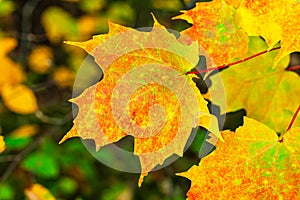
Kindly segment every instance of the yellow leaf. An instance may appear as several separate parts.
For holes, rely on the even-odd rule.
[[[38,131],[38,129],[39,129],[37,125],[24,125],[14,130],[10,133],[10,136],[17,137],[27,137],[35,135]]]
[[[39,184],[34,184],[29,188],[25,189],[25,194],[28,199],[29,200],[55,200],[55,198],[48,190],[48,189],[43,186]]]
[[[278,23],[278,19],[282,18],[285,13],[285,9],[281,9],[293,2],[293,0],[285,0],[273,1],[269,0],[257,1],[253,2],[252,0],[244,0],[242,4],[239,8],[238,11],[241,17],[241,24],[244,30],[251,36],[260,36],[264,37],[270,49],[280,40],[281,36],[281,28]]]
[[[47,46],[36,46],[30,54],[28,60],[29,58],[29,65],[30,69],[38,73],[43,74],[47,73],[51,67],[53,58],[53,54],[51,49]]]
[[[2,153],[6,148],[5,142],[4,141],[4,137],[0,135],[0,153]]]
[[[13,38],[1,38],[0,41],[0,47],[1,45],[0,52],[0,58],[1,62],[0,69],[0,93],[2,89],[4,84],[16,84],[24,81],[25,77],[20,65],[19,65],[12,60],[7,55],[10,51],[16,47],[17,43],[17,41]]]
[[[36,112],[38,108],[37,101],[35,96],[31,89],[24,85],[19,84],[14,86],[10,85],[4,85],[3,89],[1,94],[5,105],[12,111],[21,114],[30,114]]]
[[[183,11],[182,15],[172,18],[175,19],[182,19],[188,22],[193,24],[191,28],[183,31],[183,34],[190,36],[193,40],[197,40],[201,46],[205,49],[212,58],[216,65],[220,65],[227,64],[231,62],[237,58],[243,58],[247,51],[248,37],[244,31],[240,26],[239,16],[238,15],[235,8],[231,5],[228,5],[225,1],[221,0],[215,0],[211,2],[202,2],[196,3],[196,7],[192,9],[187,11]],[[207,67],[213,67],[212,65]]]
[[[277,65],[280,59],[292,52],[300,51],[299,40],[300,29],[299,26],[299,17],[300,5],[298,1],[292,0],[280,0],[276,1],[270,0],[257,1],[249,0],[244,0],[240,6],[237,11],[240,17],[241,23],[242,28],[246,31],[248,35],[253,36],[262,36],[266,41],[270,50],[274,45],[280,41],[282,48],[279,53],[275,60],[274,67]]]
[[[300,127],[291,129],[279,138],[276,132],[258,121],[245,117],[243,126],[237,129],[236,133],[225,131],[222,133],[225,143],[217,142],[215,151],[201,160],[199,166],[194,166],[186,172],[178,174],[191,180],[191,187],[187,194],[188,200],[205,199],[273,199],[300,199],[299,187],[300,173]]]
[[[300,94],[300,78],[296,73],[285,70],[289,62],[289,58],[282,59],[279,63],[276,68],[273,69],[274,58],[278,55],[278,51],[272,51],[253,59],[228,68],[220,72],[221,78],[214,76],[211,77],[212,85],[209,90],[216,93],[220,89],[216,86],[219,84],[224,84],[226,95],[226,109],[223,105],[223,101],[217,98],[212,99],[213,103],[220,106],[221,112],[223,114],[244,108],[247,112],[247,116],[260,121],[267,125],[271,128],[278,132],[284,132],[288,126],[290,119],[292,119],[294,112],[300,104],[300,99],[298,94]],[[268,48],[268,47],[265,41],[259,37],[251,37],[249,45],[247,56],[253,55]],[[294,122],[295,126],[300,126],[300,119],[298,119]]]
[[[300,3],[296,3],[291,6],[290,10],[281,23],[282,33],[281,44],[281,48],[279,54],[276,56],[274,66],[284,57],[288,55],[293,52],[299,52],[300,50],[300,36],[299,38],[300,32],[299,20],[300,14]]]
[[[207,103],[203,98],[192,79],[195,75],[188,75],[184,74],[194,68],[198,61],[198,43],[188,45],[181,43],[161,25],[155,20],[153,29],[149,32],[143,32],[121,26],[113,23],[109,24],[110,28],[109,33],[104,35],[94,36],[92,40],[85,42],[66,42],[84,49],[94,57],[96,62],[104,72],[104,77],[99,83],[88,88],[79,96],[71,101],[79,106],[79,113],[74,121],[74,125],[70,132],[64,137],[62,141],[74,136],[79,136],[84,139],[94,139],[97,150],[106,145],[115,142],[128,135],[134,136],[134,152],[140,159],[141,167],[140,186],[144,177],[158,164],[163,164],[164,160],[174,154],[182,156],[184,148],[193,127],[203,126],[219,137],[219,132],[215,118],[209,114]]]
[[[54,71],[53,78],[53,79],[59,87],[64,88],[68,87],[72,87],[74,82],[75,75],[74,74],[71,70],[66,67],[63,66],[58,68]]]

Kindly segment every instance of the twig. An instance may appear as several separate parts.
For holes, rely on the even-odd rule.
[[[291,128],[300,110],[300,105],[299,105],[295,113],[294,114],[292,119],[287,129],[288,132]]]
[[[20,29],[21,34],[20,51],[21,52],[22,52],[18,59],[20,63],[26,63],[26,59],[31,45],[30,40],[28,40],[28,35],[29,33],[30,35],[33,24],[33,20],[32,19],[34,11],[40,2],[40,0],[31,0],[26,2],[23,8],[22,12],[21,31]]]
[[[35,112],[35,116],[43,122],[49,124],[56,125],[60,125],[64,124],[72,119],[72,113],[69,113],[62,118],[52,117],[46,115],[41,111],[39,110]]]
[[[3,162],[11,162],[15,160],[16,155],[6,155],[4,156],[0,156],[0,163]]]
[[[45,90],[49,88],[50,88],[50,87],[55,85],[55,82],[53,80],[49,80],[41,83],[39,83],[35,85],[30,86],[30,88],[33,92],[37,92]]]
[[[296,66],[293,66],[288,68],[287,70],[290,71],[294,71],[298,69],[300,69],[300,65]]]
[[[12,173],[18,165],[26,156],[28,154],[35,149],[38,145],[42,143],[42,142],[45,138],[47,136],[57,132],[59,129],[58,125],[57,127],[54,128],[41,135],[41,136],[28,145],[25,149],[15,156],[12,163],[11,162],[0,178],[0,185],[6,181],[7,179]]]
[[[199,74],[204,72],[215,71],[213,70],[218,70],[232,66],[243,62],[247,61],[256,57],[272,51],[280,49],[282,47],[276,47],[269,50],[266,50],[250,56],[246,58],[240,60],[227,64],[222,65],[212,68],[205,69],[203,70],[192,71],[185,73],[188,74]]]

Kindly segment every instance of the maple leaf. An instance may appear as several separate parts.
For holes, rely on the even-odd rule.
[[[244,117],[244,125],[238,128],[235,133],[228,131],[221,132],[225,142],[217,142],[215,151],[201,160],[200,166],[194,166],[186,172],[177,174],[193,181],[191,187],[187,194],[189,200],[200,199],[298,199],[300,196],[300,136],[300,127],[293,128],[288,131],[282,136],[278,138],[276,132],[258,121]]]
[[[278,63],[283,57],[293,52],[300,51],[300,37],[299,39],[300,31],[299,20],[300,14],[299,16],[300,10],[300,4],[299,2],[292,5],[289,12],[288,13],[282,21],[281,26],[282,31],[281,38],[281,48],[279,53],[275,59],[274,65]]]
[[[281,51],[276,58],[274,65],[274,67],[277,65],[280,59],[292,52],[300,50],[299,41],[300,28],[299,27],[299,16],[300,6],[298,1],[292,0],[280,0],[276,1],[270,0],[257,1],[249,0],[243,0],[237,11],[239,15],[241,23],[242,28],[246,31],[249,36],[262,36],[266,41],[270,50],[273,46],[280,41],[282,47]]]
[[[182,156],[184,147],[193,127],[202,126],[219,136],[216,118],[209,114],[207,103],[201,95],[192,79],[194,75],[186,75],[184,74],[194,68],[198,61],[198,46],[196,42],[190,45],[182,44],[160,24],[155,20],[154,26],[150,32],[142,32],[109,22],[109,34],[95,36],[87,42],[66,42],[70,44],[81,47],[94,57],[96,62],[104,72],[104,77],[99,83],[88,88],[79,96],[71,100],[79,106],[79,112],[74,122],[74,126],[66,135],[60,143],[71,137],[79,136],[84,139],[94,139],[97,151],[103,146],[115,142],[128,135],[134,136],[134,154],[139,155],[141,166],[141,174],[139,182],[140,187],[144,176],[157,165],[163,164],[164,160],[174,154]]]
[[[216,65],[220,65],[232,62],[236,58],[243,58],[247,51],[248,37],[244,30],[240,26],[239,17],[237,14],[235,7],[238,7],[238,1],[233,2],[220,0],[215,0],[211,2],[206,2],[196,3],[196,7],[190,10],[181,12],[185,13],[172,19],[181,19],[185,20],[190,23],[193,24],[191,28],[184,30],[183,33],[189,36],[193,39],[198,41],[201,46],[205,49],[213,60]],[[231,2],[233,5],[226,4]]]
[[[289,58],[282,59],[279,63],[276,68],[272,69],[274,59],[279,53],[275,51],[272,51],[248,61],[230,67],[220,72],[221,78],[214,76],[211,77],[212,85],[210,90],[217,94],[219,89],[217,86],[220,84],[224,84],[226,95],[226,109],[221,98],[216,98],[212,99],[213,103],[220,106],[221,112],[223,114],[244,108],[247,112],[247,116],[260,121],[267,125],[271,128],[278,132],[283,132],[285,131],[283,127],[287,127],[290,119],[300,103],[299,95],[300,89],[299,85],[300,81],[300,77],[296,73],[285,70],[289,62]],[[250,40],[247,55],[252,55],[268,48],[267,44],[260,37],[250,37]],[[300,121],[298,118],[295,123],[296,126],[300,126]]]
[[[278,20],[281,20],[286,13],[286,9],[295,1],[291,0],[282,0],[276,1],[266,0],[253,2],[252,0],[244,0],[240,6],[238,10],[241,17],[241,21],[242,21],[241,25],[246,32],[251,36],[263,36],[267,43],[270,48],[274,46],[281,38],[281,28],[279,24],[278,25]]]

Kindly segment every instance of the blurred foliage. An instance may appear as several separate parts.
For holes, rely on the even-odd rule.
[[[59,0],[51,1],[33,0],[23,1],[1,0],[0,5],[0,57],[1,61],[0,72],[0,151],[4,151],[0,156],[0,199],[55,199],[102,199],[106,200],[115,199],[125,200],[130,199],[149,199],[176,200],[185,199],[185,194],[189,186],[189,180],[174,176],[175,172],[183,171],[199,161],[198,154],[207,131],[200,129],[196,135],[196,139],[184,156],[166,168],[152,173],[146,178],[142,188],[137,188],[137,181],[140,174],[131,174],[114,170],[102,164],[89,153],[79,139],[73,139],[61,145],[57,143],[70,128],[72,124],[72,105],[68,101],[72,96],[73,83],[77,72],[87,55],[84,51],[64,44],[63,41],[82,41],[90,39],[94,35],[108,32],[108,21],[135,28],[152,26],[153,22],[150,13],[154,13],[162,24],[168,28],[180,31],[190,26],[186,22],[179,20],[172,21],[171,18],[179,14],[179,10],[192,8],[196,1],[186,0],[82,0]],[[132,141],[126,137],[124,141],[128,148],[132,146]],[[108,152],[104,155],[108,158],[113,155]],[[94,83],[87,81],[87,86]]]

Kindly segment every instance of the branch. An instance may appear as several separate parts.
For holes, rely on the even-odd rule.
[[[252,59],[256,57],[272,51],[280,49],[282,47],[276,47],[269,50],[266,50],[250,56],[246,58],[240,60],[227,64],[222,65],[212,68],[205,69],[203,70],[191,71],[186,73],[186,75],[191,74],[199,74],[205,72],[213,71],[215,70],[219,70],[225,68],[241,63]]]
[[[293,66],[288,68],[287,70],[290,71],[294,71],[298,69],[300,69],[300,65],[296,66]]]
[[[46,136],[50,135],[57,132],[58,131],[60,127],[58,126],[50,130],[43,134],[31,143],[22,151],[18,154],[17,154],[13,160],[13,162],[9,164],[9,165],[4,172],[0,178],[0,185],[5,182],[19,164],[26,156],[28,154],[35,149],[38,145],[42,143]]]
[[[299,105],[295,113],[294,114],[292,119],[287,129],[288,132],[291,128],[300,110],[300,105]]]
[[[55,117],[51,117],[46,115],[40,110],[39,110],[35,112],[35,116],[40,120],[45,123],[55,125],[62,125],[66,123],[71,120],[73,116],[71,112],[67,114],[61,118]]]

